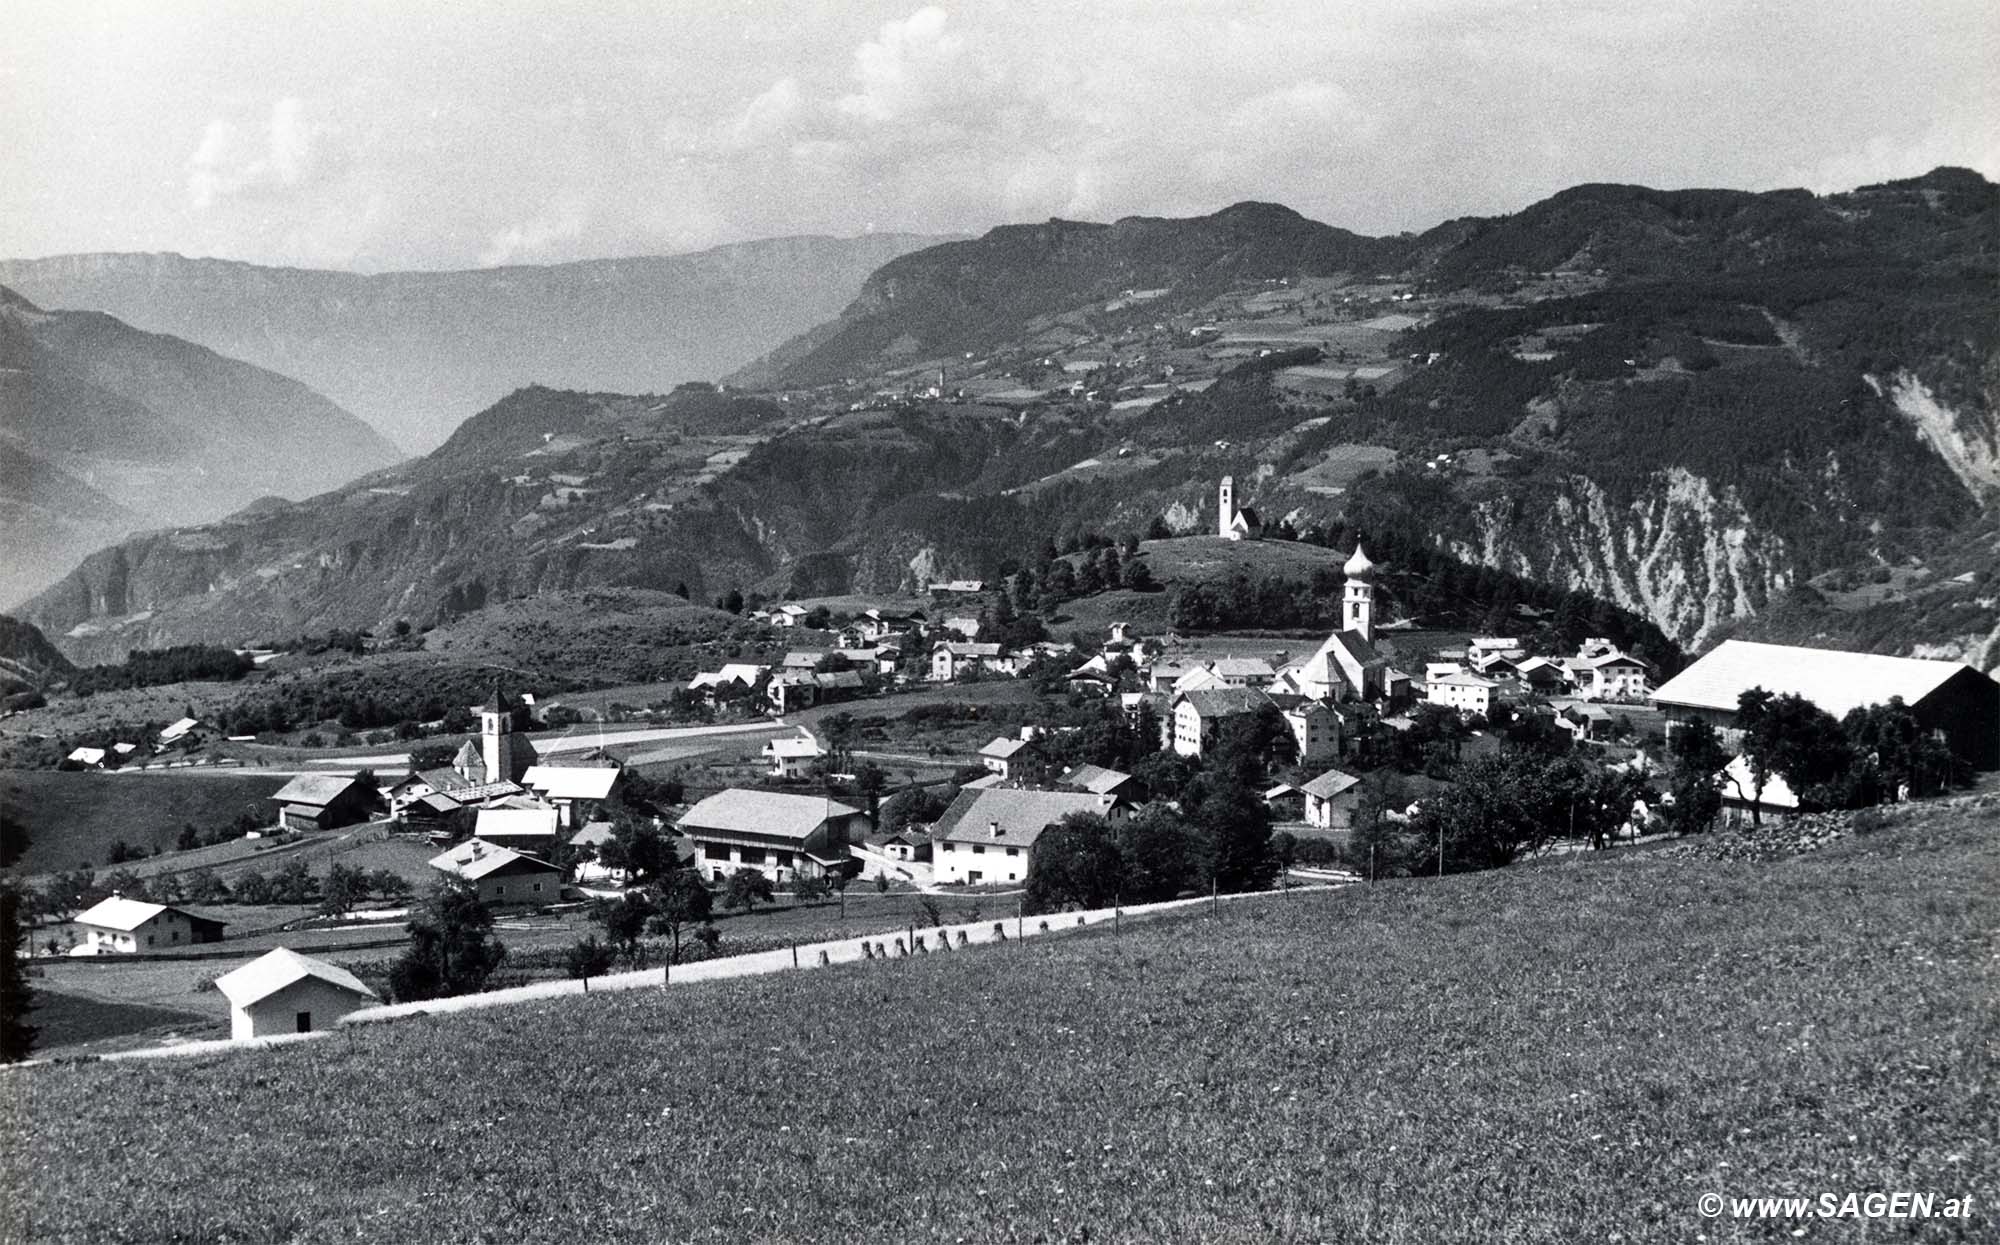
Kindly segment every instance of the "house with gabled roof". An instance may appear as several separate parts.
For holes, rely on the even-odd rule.
[[[1056,780],[1056,786],[1111,799],[1120,804],[1138,803],[1141,785],[1133,775],[1088,763],[1076,765],[1063,773]]]
[[[222,941],[227,923],[198,915],[174,906],[112,895],[73,918],[85,936],[71,955],[127,954],[166,950],[175,947]]]
[[[822,796],[730,788],[701,800],[681,815],[677,829],[694,842],[696,867],[706,879],[715,880],[743,867],[756,868],[780,884],[800,876],[817,877],[853,871],[847,845],[865,836],[868,818],[861,810]]]
[[[1495,681],[1470,671],[1460,671],[1429,680],[1426,684],[1426,698],[1429,703],[1452,708],[1463,714],[1490,716],[1497,685]]]
[[[1118,818],[1124,813],[1114,797],[1078,792],[996,787],[986,790],[962,790],[932,829],[934,878],[940,884],[1019,883],[1026,878],[1035,845],[1045,831],[1075,812]]]
[[[611,800],[623,775],[623,768],[614,761],[599,764],[569,765],[539,764],[528,768],[521,777],[521,784],[557,811],[561,829],[573,829],[590,820],[603,804]]]
[[[928,677],[931,682],[950,682],[975,669],[984,670],[999,665],[1005,650],[1001,644],[941,641],[932,648],[931,667]]]
[[[1186,756],[1200,756],[1213,743],[1217,731],[1229,719],[1256,714],[1267,708],[1275,708],[1275,703],[1268,694],[1256,689],[1221,687],[1179,693],[1173,698],[1171,714],[1162,723],[1172,750]]]
[[[324,774],[307,774],[294,777],[285,786],[268,798],[278,806],[277,825],[288,830],[325,830],[368,820],[378,805],[378,792],[353,776]]]
[[[381,1001],[376,993],[345,968],[280,947],[217,978],[214,984],[231,1004],[231,1038],[239,1041],[327,1029],[351,1012]]]
[[[480,901],[491,906],[543,906],[560,901],[563,878],[556,866],[537,857],[474,837],[430,859],[429,867],[463,880],[474,889]]]
[[[999,736],[980,748],[977,754],[982,767],[1006,781],[1020,781],[1033,779],[1045,766],[1041,746],[1033,737],[1031,728],[1023,728],[1022,734],[1014,737]]]

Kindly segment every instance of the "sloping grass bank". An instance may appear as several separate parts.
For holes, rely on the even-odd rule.
[[[1865,1239],[1992,1240],[1995,1181],[1998,877],[1991,816],[1958,811],[1777,863],[1622,859],[1278,898],[1063,940],[663,992],[609,996],[351,1031],[327,1042],[180,1065],[48,1067],[11,1075],[0,1098],[0,1132],[17,1142],[0,1197],[17,1235],[84,1240],[1367,1240],[1371,1242],[1790,1239],[1794,1225],[1701,1219],[1698,1196],[1913,1190],[1980,1199],[1973,1220],[1873,1226]],[[1852,1223],[1810,1226],[1812,1239],[1862,1239]]]

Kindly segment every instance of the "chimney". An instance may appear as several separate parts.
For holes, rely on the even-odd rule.
[[[1002,837],[1003,833],[1000,823],[996,820],[989,821],[989,829],[991,837],[996,839]]]

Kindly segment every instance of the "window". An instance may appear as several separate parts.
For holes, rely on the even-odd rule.
[[[1019,849],[1012,847],[1008,847],[1006,850],[1006,855],[1010,857],[1017,857],[1019,854]]]
[[[296,1014],[296,1033],[312,1032],[311,1011],[301,1011]]]
[[[153,946],[155,942],[155,936],[149,933],[146,938],[146,944],[149,946]]]
[[[532,884],[531,889],[532,893],[540,893],[542,890],[542,883],[538,881]]]
[[[739,857],[743,864],[764,864],[767,854],[765,849],[758,847],[748,847],[739,849]]]
[[[974,844],[971,849],[974,854],[984,854],[984,844]]]
[[[791,867],[794,863],[794,854],[790,851],[778,851],[774,853],[776,864],[781,867]]]
[[[494,889],[494,893],[497,898],[506,894],[506,887],[504,883],[496,883]]]

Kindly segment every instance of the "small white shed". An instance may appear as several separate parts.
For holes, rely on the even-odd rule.
[[[237,1040],[307,1032],[332,1027],[343,1015],[380,1001],[379,997],[348,970],[280,947],[218,978],[215,983],[232,1007],[232,1039]]]

